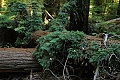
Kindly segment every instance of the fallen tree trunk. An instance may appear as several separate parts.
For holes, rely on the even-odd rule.
[[[97,23],[97,25],[102,24],[109,24],[113,23],[118,24],[120,23],[120,18],[115,18],[117,19],[112,19],[101,23]]]
[[[85,39],[89,42],[95,41],[96,42],[103,42],[104,40],[104,38],[99,37],[99,33],[98,36],[95,36],[85,35]],[[114,43],[115,44],[120,44],[120,40],[116,40],[112,39],[114,40],[108,38],[107,43],[110,44]]]
[[[39,71],[40,69],[40,67],[37,61],[32,57],[32,52],[36,49],[29,49],[31,48],[27,49],[25,49],[19,48],[21,49],[15,48],[0,48],[0,72],[30,72],[31,70],[34,71]]]
[[[116,24],[120,23],[120,18],[116,18],[116,19],[109,20],[103,23],[108,23],[106,24],[112,23],[116,23]]]
[[[35,49],[36,48],[29,48],[27,49],[23,48],[25,49],[21,48],[0,48],[0,72],[30,72],[31,70],[34,71],[38,71],[42,70],[42,68],[37,61],[33,58],[32,54]],[[105,39],[94,36],[85,35],[85,39],[90,43],[93,41],[95,41],[101,44],[102,41],[103,43],[103,40]],[[113,43],[120,44],[120,40],[109,40],[109,38],[107,42],[110,44]]]

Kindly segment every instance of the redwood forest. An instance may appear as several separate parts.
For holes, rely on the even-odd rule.
[[[120,80],[120,0],[0,0],[0,80]]]

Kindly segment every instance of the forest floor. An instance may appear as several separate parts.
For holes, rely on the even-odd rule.
[[[34,72],[30,73],[32,72],[27,73],[23,73],[19,72],[21,73],[17,73],[9,72],[10,73],[6,72],[1,72],[0,75],[0,80],[58,80],[56,77],[56,75],[55,77],[52,73],[48,72],[44,73],[45,72]],[[28,52],[32,53],[35,49],[36,48],[0,48],[0,51],[8,51],[13,52],[11,51],[18,52],[24,52],[24,53]],[[89,42],[94,41],[96,41],[100,43],[104,41],[105,40],[98,35],[99,36],[91,36],[87,35],[85,36],[86,38]],[[109,40],[108,38],[108,43],[113,43],[120,44],[120,40]],[[58,79],[60,80],[64,80],[62,76],[61,78]]]

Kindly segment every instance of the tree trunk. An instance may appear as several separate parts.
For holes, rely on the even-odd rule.
[[[38,72],[42,70],[42,68],[34,58],[33,56],[32,58],[32,54],[35,49],[34,48],[30,48],[24,49],[26,48],[22,49],[24,48],[0,48],[0,72],[30,72],[32,69],[33,73],[34,71],[38,71]],[[98,37],[85,35],[86,40],[89,42],[95,41],[99,43],[101,43],[101,41],[105,40],[103,39]],[[113,43],[120,44],[120,40],[108,40],[108,43],[111,43],[109,44]]]
[[[119,4],[117,10],[117,14],[119,18],[120,16],[120,0],[119,0]]]
[[[0,8],[2,8],[3,0],[0,0]]]
[[[32,49],[28,48],[30,49],[24,49],[20,48],[22,49],[14,48],[0,48],[0,72],[30,72],[31,70],[34,71],[39,71],[41,69],[42,71],[42,69],[36,61],[32,56],[32,52],[34,51],[33,47]]]
[[[77,18],[75,14],[74,16],[74,12],[71,11],[70,16],[70,24],[71,30],[77,30],[82,31],[86,33],[88,33],[88,22],[89,8],[90,0],[77,0],[77,7],[76,11],[77,9],[77,15],[78,13]]]

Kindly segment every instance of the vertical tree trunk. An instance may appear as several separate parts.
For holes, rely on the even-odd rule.
[[[77,12],[77,15],[78,13],[77,18],[74,14],[74,12],[71,12],[70,15],[70,27],[71,29],[69,30],[77,30],[82,31],[86,33],[88,33],[88,22],[89,8],[90,0],[77,0],[77,10],[76,8]]]
[[[120,16],[120,0],[119,1],[119,6],[118,4],[117,14],[119,18]]]
[[[0,0],[0,8],[2,8],[3,4],[3,0]]]

